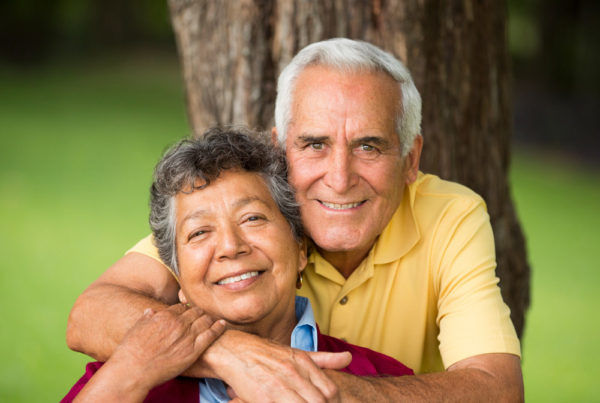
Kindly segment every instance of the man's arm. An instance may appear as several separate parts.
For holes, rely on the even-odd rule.
[[[337,386],[342,402],[362,402],[366,401],[375,402],[396,401],[425,402],[478,402],[483,401],[506,402],[524,402],[524,392],[519,356],[503,353],[497,354],[484,354],[468,358],[456,363],[443,372],[411,376],[383,378],[362,378],[336,371],[326,370],[327,375],[332,379]]]
[[[166,267],[154,259],[139,253],[128,253],[120,259],[87,288],[77,299],[70,313],[67,326],[67,345],[73,350],[84,353],[100,361],[106,361],[127,332],[142,315],[145,309],[151,308],[156,312],[178,302],[178,284]]]
[[[107,361],[126,334],[142,316],[147,307],[159,312],[178,302],[179,285],[166,267],[153,258],[135,252],[125,255],[88,287],[77,300],[69,317],[67,331],[67,344],[71,349],[85,353],[100,361]],[[272,396],[290,396],[290,401],[306,399],[313,401],[337,400],[336,387],[320,368],[342,368],[348,365],[350,358],[348,353],[305,353],[240,332],[228,331],[207,350],[207,360],[201,359],[186,371],[185,375],[196,377],[218,376],[238,389],[242,397]]]

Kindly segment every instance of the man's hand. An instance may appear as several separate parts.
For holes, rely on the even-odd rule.
[[[350,353],[304,352],[241,332],[229,330],[205,352],[201,360],[212,368],[216,377],[222,379],[232,388],[239,399],[248,402],[278,401],[295,402],[339,402],[339,390],[321,368],[338,369],[346,367],[351,361]]]

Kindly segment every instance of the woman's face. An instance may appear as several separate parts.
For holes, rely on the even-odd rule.
[[[200,307],[215,317],[225,319],[232,324],[258,326],[253,332],[270,333],[275,327],[295,321],[294,300],[297,276],[306,263],[305,249],[294,239],[290,226],[279,210],[262,178],[258,174],[237,170],[227,170],[205,188],[188,193],[178,193],[175,198],[176,208],[176,244],[182,292],[187,302]]]

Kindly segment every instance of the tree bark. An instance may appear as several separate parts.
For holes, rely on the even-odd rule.
[[[273,115],[277,75],[300,49],[313,42],[333,37],[345,37],[369,41],[393,53],[408,66],[423,99],[423,131],[425,146],[422,162],[423,170],[466,185],[482,195],[487,203],[495,236],[500,285],[518,334],[522,336],[529,299],[529,272],[524,239],[511,199],[508,178],[512,124],[510,77],[506,31],[506,3],[492,0],[445,1],[441,0],[246,0],[217,2],[209,0],[169,0],[173,26],[183,67],[189,117],[193,131],[198,134],[214,124],[242,124],[268,130],[273,124]]]

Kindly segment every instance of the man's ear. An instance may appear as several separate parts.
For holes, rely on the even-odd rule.
[[[271,131],[271,138],[272,142],[274,145],[278,145],[278,139],[277,128],[274,126]]]
[[[179,299],[182,304],[187,304],[188,302],[186,297],[181,288],[178,293],[178,295]]]
[[[416,181],[418,174],[419,167],[421,154],[423,145],[423,138],[421,135],[417,135],[413,141],[413,145],[409,153],[405,158],[405,162],[407,166],[406,184],[409,185]]]

